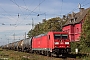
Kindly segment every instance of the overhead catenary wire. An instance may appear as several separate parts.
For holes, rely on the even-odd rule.
[[[15,26],[17,24],[8,24],[2,23],[2,25],[6,25]],[[3,8],[1,7],[2,10],[6,13],[11,16],[11,15],[7,13],[7,11]],[[4,14],[0,13],[4,16],[6,15]],[[7,17],[7,18],[13,20],[9,17]],[[29,25],[31,24],[27,24],[25,25]],[[19,13],[18,16],[19,18]],[[15,30],[14,28],[13,31]]]
[[[41,2],[32,10],[29,9],[21,6],[16,3],[15,0],[13,1],[14,0],[9,0],[12,2],[20,8],[22,8],[28,11],[29,12],[31,12],[27,15],[31,15],[31,13],[36,13],[37,15],[37,12],[33,12],[46,0],[44,0]],[[24,0],[23,0],[25,5],[26,5]]]
[[[13,18],[12,15],[10,15],[10,13],[7,12],[3,7],[0,6],[0,7],[5,13],[8,14],[9,16],[7,16],[4,14],[3,13],[0,13],[2,15],[8,18],[8,19],[13,20],[13,19],[10,18],[11,17]],[[10,17],[9,17],[10,16]],[[15,18],[14,19],[15,19]]]
[[[14,26],[18,24],[8,23],[0,23],[2,25],[7,25]],[[20,24],[23,25],[32,25],[32,23],[23,23],[25,24]]]
[[[34,11],[46,0],[44,0],[41,2],[34,8],[26,18],[30,15],[32,15],[30,14],[34,12],[35,13]],[[20,6],[15,2],[11,0],[9,1],[11,1],[20,8]],[[22,23],[20,22],[16,27],[20,24]]]
[[[21,6],[16,3],[15,0],[13,1],[14,0],[9,0],[12,2],[20,9],[21,13],[23,13],[21,9]],[[18,16],[15,27],[16,27],[21,24],[22,20],[21,22],[17,24],[18,21],[20,16],[20,13],[18,13]],[[23,0],[25,5],[26,7],[25,1]]]
[[[6,15],[1,13],[1,14],[11,20],[12,20],[14,19],[9,18],[12,16],[8,13],[7,12],[5,9],[0,6],[1,9],[6,13],[10,16],[10,17],[7,16]],[[9,24],[1,23],[1,25],[6,25],[15,26],[17,24]],[[12,33],[14,30],[13,28],[13,30]]]
[[[31,13],[32,10],[28,9],[27,4],[26,6],[25,0],[23,0],[24,3],[26,7],[19,6],[22,8]],[[32,13],[38,13],[36,12],[32,11],[34,12]],[[33,4],[33,3],[32,2],[32,4]],[[29,5],[29,7],[30,7],[30,6]]]
[[[84,2],[81,2],[81,4],[86,2],[86,0],[82,1]]]
[[[17,5],[21,12],[23,13],[20,7],[15,1],[16,0],[12,1],[14,0],[9,0],[12,2],[16,5]]]
[[[9,0],[12,2],[18,7],[21,12],[22,13],[23,13],[20,7],[15,1],[16,0],[12,1],[14,0]],[[18,18],[19,18],[19,12],[18,14]],[[17,18],[16,24],[18,21],[18,20]]]
[[[19,6],[16,2],[15,4],[19,7]],[[17,25],[15,24],[8,24],[11,25]],[[27,24],[25,25],[29,25],[31,24]],[[12,0],[11,1],[14,3]],[[19,13],[18,16],[19,18]],[[3,23],[3,25],[4,25],[4,24]]]
[[[90,2],[89,2],[86,4],[82,5],[82,7],[87,5],[90,4]]]
[[[64,15],[66,15],[73,12],[74,11],[79,9],[77,7],[75,8],[71,11],[66,14]],[[81,6],[82,7],[86,6],[86,5],[90,4],[90,2],[87,3]],[[83,4],[86,0],[84,0],[84,1],[79,4]]]
[[[13,20],[13,19],[9,18],[12,17],[9,13],[7,13],[7,11],[3,8],[1,6],[0,7],[4,12],[7,13],[10,17],[7,16],[8,19]],[[3,16],[5,16],[4,14],[1,13]],[[2,23],[2,25],[6,25]],[[19,14],[18,14],[18,17],[19,17]],[[15,19],[15,18],[14,18]],[[10,25],[11,25],[11,24]],[[15,25],[16,25],[16,24]]]
[[[38,4],[30,13],[26,18],[38,8],[45,0],[44,0]]]
[[[27,7],[27,6],[24,0],[23,1],[24,3],[26,7]]]

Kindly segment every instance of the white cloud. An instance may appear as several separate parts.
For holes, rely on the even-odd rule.
[[[23,30],[27,30],[26,31],[31,29],[31,26],[30,25],[26,26],[28,25],[24,26],[26,25],[22,26],[16,26],[18,27],[12,26],[4,26],[0,27],[0,32],[10,31],[15,30],[21,30],[19,31]]]

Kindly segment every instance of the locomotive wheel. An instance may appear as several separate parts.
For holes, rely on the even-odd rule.
[[[47,52],[47,56],[50,57],[52,57],[53,56],[51,52]]]
[[[47,56],[47,51],[44,51],[44,55]]]
[[[59,54],[56,54],[56,57],[59,57]]]

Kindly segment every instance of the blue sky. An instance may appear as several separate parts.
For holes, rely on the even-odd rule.
[[[15,41],[18,41],[20,39],[24,39],[25,33],[25,32],[28,33],[28,31],[33,27],[30,25],[26,25],[28,24],[32,24],[32,19],[34,20],[34,24],[39,24],[37,23],[42,22],[42,19],[46,19],[44,18],[49,19],[55,17],[62,17],[62,15],[67,15],[68,13],[75,12],[79,12],[78,5],[78,3],[81,3],[81,6],[84,8],[89,8],[90,6],[90,0],[0,0],[0,45],[7,44],[9,40],[9,43],[14,42],[14,36],[13,36],[15,33]],[[40,14],[40,16],[38,16],[36,15]]]

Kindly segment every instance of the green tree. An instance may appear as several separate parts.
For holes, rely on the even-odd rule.
[[[90,10],[89,10],[87,15],[86,16],[83,24],[81,36],[80,41],[80,47],[78,47],[82,50],[81,51],[85,52],[89,52],[88,49],[90,49]]]
[[[51,31],[62,31],[62,28],[63,24],[67,21],[63,21],[60,17],[55,17],[57,18],[53,18],[46,20],[44,18],[43,22],[36,25],[35,25],[34,29],[29,31],[27,35],[28,35],[28,37],[36,36],[40,34],[45,33]]]

